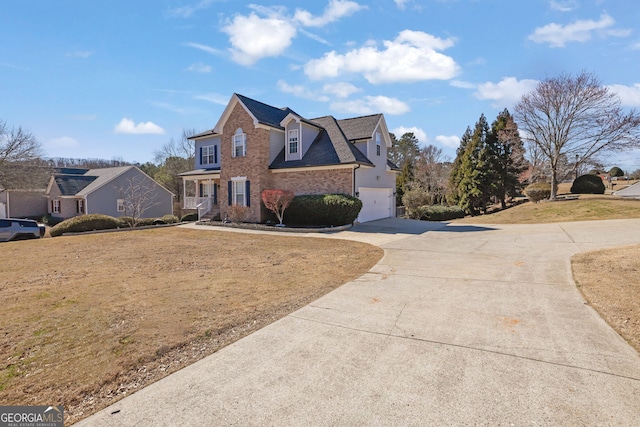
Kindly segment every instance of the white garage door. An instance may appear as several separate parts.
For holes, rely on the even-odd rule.
[[[363,204],[362,209],[358,217],[358,222],[364,222],[394,216],[392,213],[392,189],[384,188],[365,188],[361,187],[358,189],[359,197]]]

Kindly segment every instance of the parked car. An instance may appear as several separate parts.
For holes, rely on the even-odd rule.
[[[40,224],[33,220],[21,219],[7,218],[5,219],[0,219],[0,242],[28,239],[40,238],[44,236],[46,228],[43,224]]]

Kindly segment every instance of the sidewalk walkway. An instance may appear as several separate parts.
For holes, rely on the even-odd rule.
[[[637,425],[640,408],[640,356],[583,301],[571,278],[569,256],[584,250],[640,243],[640,219],[534,225],[484,226],[434,224],[407,220],[389,219],[359,225],[350,230],[322,237],[352,239],[377,244],[385,249],[385,256],[370,272],[309,305],[206,358],[126,398],[76,425],[83,426],[193,426],[208,425],[261,426],[340,425]]]

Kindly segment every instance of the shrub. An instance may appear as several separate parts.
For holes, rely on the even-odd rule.
[[[101,214],[89,214],[74,217],[61,222],[55,226],[51,228],[50,233],[52,237],[60,236],[64,233],[77,232],[81,232],[119,228],[121,224],[120,220],[113,217]]]
[[[616,166],[613,166],[609,172],[609,175],[613,177],[622,177],[625,175],[623,170],[620,168]]]
[[[528,185],[524,190],[525,195],[527,196],[529,200],[536,203],[544,199],[548,199],[551,194],[551,185],[548,183],[542,182],[539,182]]]
[[[580,176],[574,181],[570,190],[572,194],[604,194],[605,190],[605,186],[602,180],[599,176],[587,174]]]
[[[198,214],[196,213],[189,213],[182,216],[181,221],[184,222],[197,221],[198,219]]]
[[[173,215],[165,215],[160,218],[159,219],[163,221],[166,224],[173,224],[179,222],[179,218],[177,216]]]
[[[165,222],[156,218],[139,218],[136,223],[135,226],[136,227],[150,226],[151,225],[162,224]]]
[[[287,209],[287,224],[295,225],[330,226],[339,226],[353,223],[356,219],[362,207],[361,200],[353,196],[341,194],[326,194],[322,195],[304,195],[296,196]]]
[[[229,207],[228,214],[228,219],[235,223],[245,222],[249,215],[249,207],[236,205],[233,205]]]
[[[463,209],[456,205],[452,206],[438,205],[425,205],[417,208],[411,218],[416,219],[432,221],[443,221],[465,217],[465,213]]]
[[[402,197],[402,203],[406,210],[406,214],[411,218],[418,219],[419,215],[418,212],[422,206],[430,205],[431,199],[430,194],[426,191],[422,189],[416,188],[405,192]]]

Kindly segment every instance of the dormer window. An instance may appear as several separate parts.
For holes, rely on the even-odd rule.
[[[294,130],[289,130],[288,133],[288,153],[291,154],[297,154],[299,149],[299,145],[298,130],[296,129]]]
[[[232,156],[237,157],[246,156],[246,136],[243,132],[241,128],[238,128],[233,136],[232,145]]]

